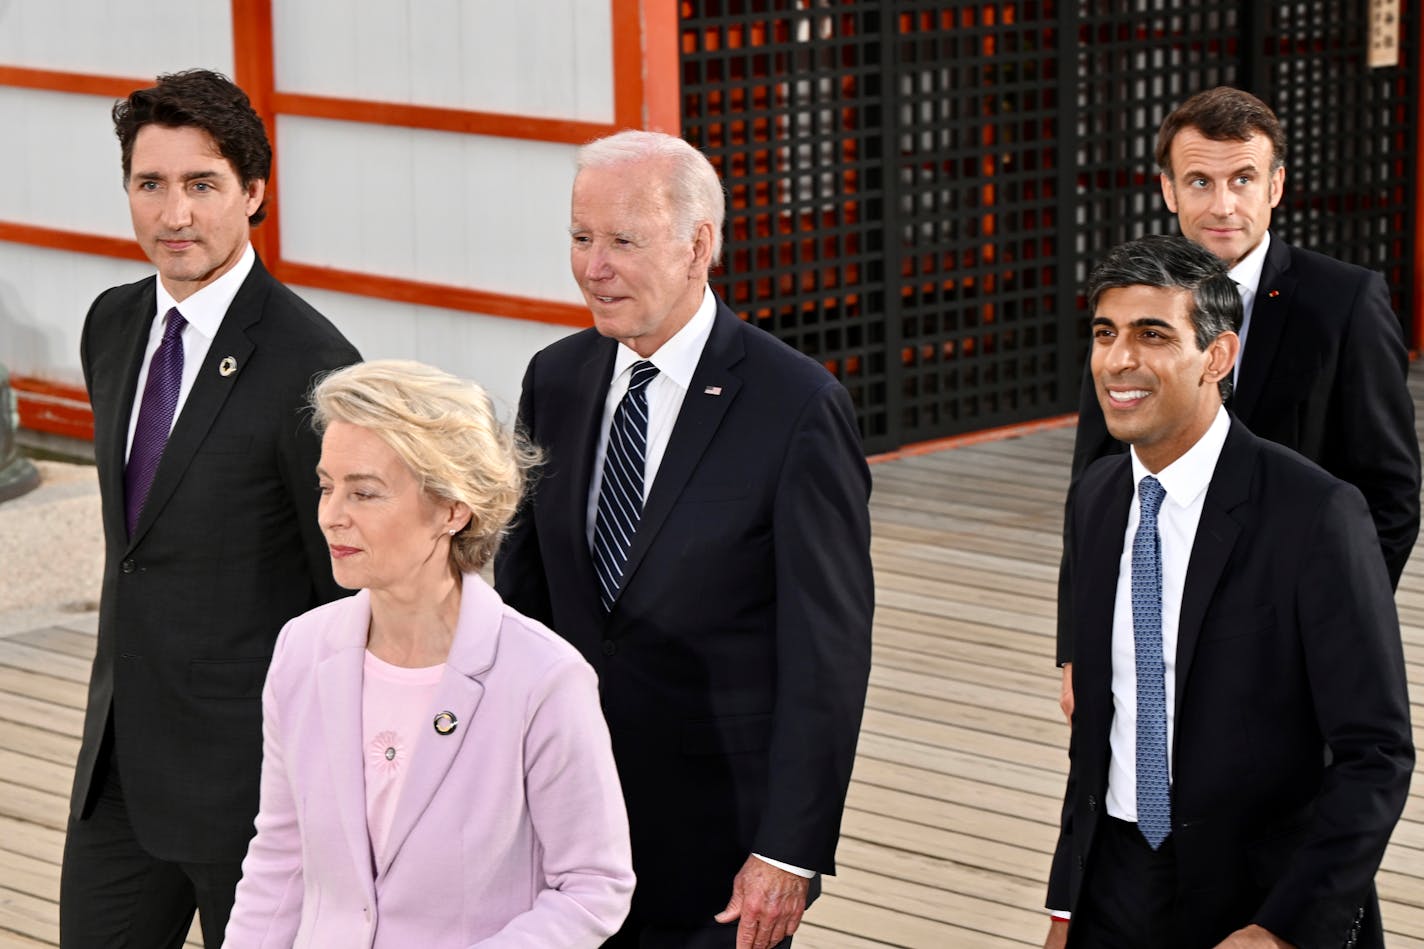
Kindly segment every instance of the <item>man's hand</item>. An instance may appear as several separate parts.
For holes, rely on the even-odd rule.
[[[1069,921],[1055,917],[1050,921],[1050,928],[1044,944],[1044,949],[1063,949],[1066,945],[1069,926]]]
[[[1252,924],[1233,933],[1218,945],[1217,949],[1296,949],[1293,945],[1280,939],[1259,925]]]
[[[778,868],[754,856],[749,856],[733,881],[732,894],[726,908],[714,917],[716,921],[724,924],[739,920],[736,949],[768,949],[795,933],[805,909],[810,880]]]
[[[1062,680],[1060,696],[1060,708],[1071,726],[1074,707],[1074,700],[1072,680],[1072,662],[1067,662],[1062,667]]]

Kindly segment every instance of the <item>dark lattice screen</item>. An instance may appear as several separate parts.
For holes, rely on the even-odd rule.
[[[725,269],[713,278],[732,307],[831,368],[853,393],[868,451],[1073,410],[1086,335],[1079,290],[1095,257],[1123,239],[1176,229],[1159,196],[1152,153],[1156,127],[1171,108],[1197,90],[1225,82],[1252,90],[1277,108],[1292,140],[1285,200],[1272,227],[1283,238],[1386,271],[1402,314],[1411,300],[1415,149],[1413,12],[1405,14],[1403,68],[1364,68],[1366,4],[1357,0],[1258,3],[1238,0],[1100,0],[953,3],[908,0],[683,0],[682,8],[683,135],[710,156],[726,180],[730,200]]]

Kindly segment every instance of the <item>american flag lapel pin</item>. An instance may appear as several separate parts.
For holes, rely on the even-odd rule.
[[[722,387],[709,385],[704,388],[704,395],[719,396],[722,394]]]

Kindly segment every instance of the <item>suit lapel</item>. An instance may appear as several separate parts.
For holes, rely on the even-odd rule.
[[[119,387],[106,398],[93,400],[108,407],[109,417],[102,422],[96,419],[96,425],[106,425],[111,434],[106,459],[98,459],[100,476],[106,482],[103,487],[103,496],[117,499],[119,503],[104,505],[107,537],[127,537],[124,481],[129,426],[137,400],[137,384],[156,310],[156,276],[143,290],[133,308],[122,371],[115,381]]]
[[[1249,498],[1256,450],[1249,434],[1239,421],[1233,420],[1208,488],[1187,567],[1179,618],[1176,656],[1174,714],[1179,717],[1192,663],[1206,613],[1216,591],[1231,553],[1242,531],[1242,524],[1232,512]]]
[[[631,545],[620,586],[620,593],[628,587],[643,559],[718,429],[722,420],[741,388],[742,382],[730,369],[744,357],[745,347],[740,335],[742,321],[719,300],[714,325],[685,396]]]
[[[260,262],[255,260],[252,271],[239,289],[221,323],[167,442],[146,501],[130,542],[131,547],[140,540],[174,492],[225,402],[243,375],[255,347],[248,335],[248,329],[262,319],[271,280]],[[219,371],[219,366],[229,357],[235,359],[237,371],[227,375]]]
[[[459,620],[455,637],[435,699],[438,712],[449,712],[455,718],[456,728],[447,734],[437,733],[433,726],[422,728],[415,741],[412,767],[401,790],[381,861],[377,867],[377,881],[383,879],[412,831],[430,805],[472,730],[474,716],[484,689],[482,679],[492,667],[497,650],[503,606],[497,595],[475,574],[464,577]]]
[[[330,652],[317,667],[317,684],[325,749],[331,785],[354,868],[360,868],[363,880],[372,887],[372,853],[367,825],[362,728],[362,698],[365,652],[370,616],[369,593],[362,591],[348,601],[349,607],[341,611],[340,620],[326,632]]]
[[[1266,256],[1256,294],[1245,349],[1238,373],[1239,385],[1230,406],[1233,412],[1249,425],[1254,410],[1264,392],[1283,338],[1286,320],[1296,288],[1296,279],[1292,273],[1290,247],[1273,235]]]
[[[599,603],[599,588],[586,535],[589,497],[596,447],[603,421],[603,412],[618,343],[611,339],[591,334],[592,345],[568,390],[570,397],[562,405],[550,403],[554,411],[568,410],[578,414],[569,421],[571,436],[568,440],[568,457],[558,462],[567,472],[563,478],[551,479],[550,485],[562,485],[563,495],[550,499],[549,509],[561,531],[570,531],[573,553],[568,565],[575,573],[576,589],[585,591],[588,603]]]

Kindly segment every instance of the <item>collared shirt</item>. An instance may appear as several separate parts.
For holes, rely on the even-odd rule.
[[[1221,407],[1208,430],[1186,453],[1154,475],[1167,492],[1157,517],[1161,545],[1162,591],[1162,641],[1165,664],[1165,690],[1169,776],[1173,769],[1175,673],[1179,619],[1187,570],[1206,494],[1229,429],[1229,415]],[[1111,644],[1112,686],[1114,712],[1110,736],[1110,756],[1106,805],[1109,815],[1130,822],[1136,822],[1136,676],[1131,597],[1132,547],[1140,516],[1139,483],[1150,473],[1131,450],[1134,492],[1124,537],[1114,609]]]
[[[648,358],[660,371],[647,386],[648,418],[643,496],[646,500],[659,468],[684,398],[712,329],[716,312],[716,300],[710,288],[705,288],[702,303],[684,326]],[[633,364],[645,359],[630,347],[620,342],[616,352],[613,374],[606,397],[593,466],[586,515],[586,531],[588,542],[592,547],[604,462],[613,415],[628,389]]]
[[[1233,371],[1233,386],[1244,356],[1245,347],[1255,300],[1257,295],[1267,252],[1271,238],[1268,230],[1257,246],[1229,270],[1228,275],[1237,285],[1242,299],[1243,313],[1242,324],[1238,331],[1240,342],[1236,365]]]
[[[164,332],[167,312],[176,306],[187,323],[181,334],[184,360],[179,393],[170,430],[179,417],[219,327],[236,294],[254,266],[255,253],[249,242],[234,266],[210,284],[195,292],[179,305],[164,286],[161,276],[156,277],[156,309],[140,370],[132,408],[125,457],[131,449],[152,358],[161,342]]]

